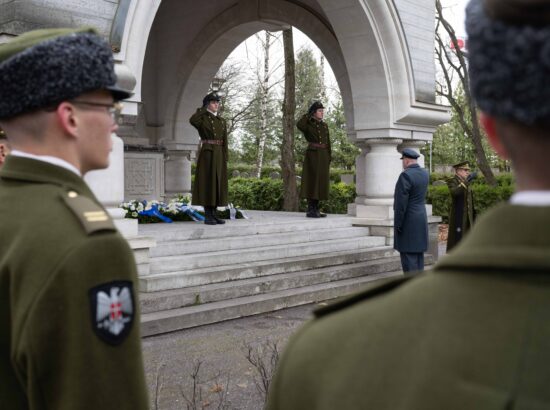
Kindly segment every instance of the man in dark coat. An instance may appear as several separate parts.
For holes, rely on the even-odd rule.
[[[192,198],[193,204],[205,206],[205,224],[211,225],[224,224],[224,220],[217,217],[215,213],[216,207],[227,205],[228,183],[227,165],[228,155],[227,125],[225,120],[218,115],[220,97],[213,92],[204,97],[202,107],[197,109],[196,113],[192,115],[189,121],[198,131],[201,141],[201,145],[197,161]]]
[[[428,247],[428,234],[427,215],[425,205],[425,200],[429,179],[428,172],[417,164],[418,153],[408,147],[402,151],[403,171],[400,175],[396,184],[394,195],[394,248],[400,252],[402,268],[404,272],[415,271],[422,271],[424,267],[424,253]]]
[[[468,161],[463,161],[454,165],[455,175],[447,180],[447,183],[451,197],[451,205],[449,215],[449,224],[447,244],[447,252],[449,252],[462,238],[474,223],[475,213],[473,200],[473,196],[470,183],[475,177],[477,173],[471,173]]]
[[[301,185],[301,197],[307,199],[308,205],[306,216],[316,218],[327,216],[319,211],[319,201],[328,199],[329,195],[331,148],[328,125],[323,121],[324,113],[324,108],[321,102],[316,101],[312,104],[309,109],[307,114],[303,115],[297,123],[297,127],[303,134],[308,143],[308,147],[305,154],[303,166]]]
[[[316,313],[316,317],[290,339],[270,386],[267,410],[374,409],[381,410],[550,409],[550,348],[550,160],[550,69],[548,47],[550,43],[550,0],[473,0],[468,4],[466,22],[471,91],[482,114],[481,119],[491,144],[500,155],[511,160],[516,178],[516,192],[508,203],[500,205],[482,215],[457,248],[438,263],[433,271],[386,282]]]
[[[116,119],[121,110],[118,100],[129,97],[129,92],[117,88],[111,47],[92,30],[50,29],[26,33],[0,46],[0,127],[6,131],[12,150],[0,172],[0,408],[13,410],[42,409],[87,409],[92,410],[148,409],[149,405],[142,361],[137,292],[137,271],[132,251],[82,177],[86,172],[108,167],[113,134],[117,129]]]

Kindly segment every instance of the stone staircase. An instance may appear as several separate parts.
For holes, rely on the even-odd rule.
[[[158,245],[150,251],[150,274],[140,277],[142,324],[142,336],[148,336],[330,299],[353,293],[373,281],[402,274],[398,255],[386,242],[386,237],[369,235],[369,227],[352,227],[352,218],[336,214],[322,219],[307,219],[300,213],[250,211],[251,219],[228,221],[225,225],[209,226],[193,223],[156,224],[140,226],[140,235],[154,237]]]

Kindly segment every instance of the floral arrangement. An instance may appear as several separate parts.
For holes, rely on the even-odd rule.
[[[171,223],[175,221],[191,221],[200,222],[204,221],[204,210],[202,206],[192,206],[190,196],[184,196],[179,194],[167,203],[155,200],[148,201],[144,200],[133,200],[123,203],[118,206],[126,211],[125,218],[134,219],[138,219],[138,223],[156,223],[160,222]],[[229,203],[229,206],[222,210],[216,209],[217,217],[225,219],[248,219],[246,213]]]

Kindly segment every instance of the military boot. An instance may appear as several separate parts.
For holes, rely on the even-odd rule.
[[[217,224],[225,224],[225,220],[221,219],[216,216],[217,208],[218,207],[213,207],[213,217]]]
[[[308,199],[308,206],[307,210],[306,217],[315,218],[319,218],[319,217],[315,211],[315,209],[314,200],[310,199]]]
[[[205,219],[204,224],[211,225],[215,225],[217,224],[216,220],[213,215],[214,207],[210,206],[204,206],[205,214]]]
[[[318,218],[322,218],[328,216],[324,213],[321,213],[319,207],[319,200],[313,200],[314,211]]]

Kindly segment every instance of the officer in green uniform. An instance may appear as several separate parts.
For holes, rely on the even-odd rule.
[[[433,271],[410,278],[404,277],[373,287],[354,297],[322,310],[289,341],[270,388],[267,410],[364,409],[389,410],[550,409],[550,319],[550,165],[548,158],[550,145],[550,0],[472,0],[466,10],[471,88],[478,107],[484,112],[482,120],[490,141],[500,155],[511,159],[516,176],[516,191],[510,202],[485,213],[453,252],[442,259]]]
[[[119,110],[117,101],[129,96],[128,92],[116,87],[113,58],[109,45],[92,30],[51,29],[29,32],[0,47],[0,127],[6,131],[12,150],[0,172],[0,409],[86,409],[95,410],[148,409],[148,402],[140,343],[136,269],[133,253],[111,219],[82,178],[89,171],[107,167],[112,146],[111,135],[117,128],[114,116]]]
[[[306,216],[314,218],[324,217],[327,216],[319,211],[319,201],[328,199],[329,195],[331,148],[328,125],[323,121],[324,113],[324,108],[321,102],[316,101],[312,104],[309,109],[307,114],[303,115],[297,123],[297,127],[303,134],[308,143],[304,159],[301,183],[301,197],[307,199],[308,205]]]
[[[455,175],[447,180],[447,183],[451,197],[451,205],[449,215],[449,224],[447,244],[447,252],[449,252],[462,238],[473,225],[475,217],[475,212],[473,200],[473,196],[470,183],[476,177],[477,173],[471,173],[468,161],[463,161],[454,165]]]
[[[210,93],[203,98],[203,106],[196,111],[189,120],[192,126],[196,128],[199,133],[201,145],[197,162],[192,198],[193,204],[205,206],[205,224],[211,225],[222,224],[226,222],[215,215],[216,206],[227,206],[228,180],[227,168],[228,154],[227,124],[225,120],[218,115],[220,97],[214,93]]]

